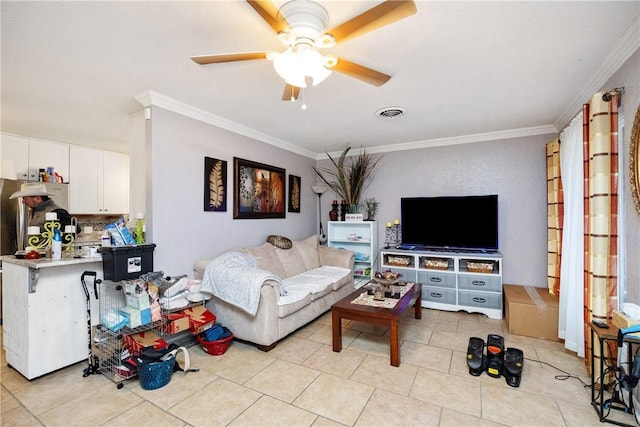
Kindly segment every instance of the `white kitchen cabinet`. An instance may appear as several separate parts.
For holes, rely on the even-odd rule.
[[[53,167],[55,172],[62,176],[66,183],[68,179],[69,171],[69,145],[50,141],[3,133],[1,141],[2,147],[2,157],[3,169],[11,163],[16,172],[16,177],[12,177],[4,176],[5,172],[3,170],[3,177],[11,179],[38,181],[39,177],[39,169],[45,169],[49,167]]]
[[[1,146],[2,172],[2,178],[24,180],[28,179],[29,171],[29,139],[25,137],[10,134],[2,133],[0,141]],[[15,177],[11,170],[15,171],[16,175]]]
[[[69,145],[39,139],[29,138],[29,180],[38,180],[38,170],[53,167],[55,172],[62,176],[66,183],[69,178]]]
[[[71,146],[70,151],[70,214],[123,214],[129,212],[129,156],[126,154],[84,147]]]
[[[102,188],[103,194],[103,208],[110,213],[129,213],[129,155],[121,153],[108,151],[103,151],[103,184]]]

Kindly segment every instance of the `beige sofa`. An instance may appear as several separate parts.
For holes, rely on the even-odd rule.
[[[230,329],[236,338],[254,343],[260,348],[267,351],[273,348],[279,340],[328,311],[333,304],[354,290],[353,270],[354,252],[318,245],[317,235],[304,240],[293,241],[291,249],[280,249],[269,243],[256,247],[233,249],[212,260],[201,260],[194,265],[195,279],[202,279],[202,289],[214,295],[205,306],[217,316],[217,321]]]

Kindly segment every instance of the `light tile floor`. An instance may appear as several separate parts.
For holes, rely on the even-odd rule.
[[[567,351],[558,343],[508,334],[503,321],[489,319],[482,315],[423,309],[423,318],[417,321],[408,312],[401,322],[401,366],[389,366],[388,332],[386,328],[344,320],[343,351],[335,354],[331,348],[331,317],[328,313],[286,338],[268,354],[244,343],[234,342],[223,356],[209,356],[196,346],[190,348],[192,366],[200,368],[198,373],[175,373],[167,386],[153,391],[143,390],[135,379],[127,381],[121,389],[101,374],[82,378],[85,361],[45,376],[29,381],[7,365],[2,350],[1,385],[1,426],[8,426],[297,426],[456,426],[467,425],[594,426],[600,424],[590,401],[590,389],[576,378],[555,379],[561,372],[542,362],[547,361],[587,383],[589,379],[582,359]],[[522,349],[526,358],[520,388],[509,387],[502,378],[469,375],[466,364],[466,349],[470,335],[486,338],[489,333],[502,334],[506,345]],[[616,414],[617,419],[633,424],[633,415]]]

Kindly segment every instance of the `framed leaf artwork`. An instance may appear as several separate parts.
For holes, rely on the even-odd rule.
[[[293,175],[289,175],[289,182],[288,205],[288,212],[300,213],[301,186],[301,177]]]
[[[210,211],[227,212],[227,161],[205,157],[204,178],[204,211]]]
[[[234,212],[233,219],[241,219],[285,218],[285,169],[234,157]]]

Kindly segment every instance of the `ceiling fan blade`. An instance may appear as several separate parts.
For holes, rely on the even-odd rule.
[[[366,82],[375,86],[381,86],[387,82],[391,77],[391,76],[385,74],[361,65],[339,58],[337,64],[330,69],[350,76]]]
[[[300,93],[300,88],[292,85],[287,84],[283,92],[282,99],[284,101],[292,101],[293,96],[293,100],[297,100]]]
[[[270,1],[254,0],[246,0],[249,4],[267,23],[276,33],[290,31],[291,28],[285,17],[280,14],[277,7]]]
[[[266,59],[267,55],[267,52],[246,52],[242,53],[220,54],[193,56],[190,58],[197,63],[203,65],[215,63],[220,63],[238,61],[251,60],[262,59]]]
[[[416,13],[417,9],[414,0],[404,0],[400,1],[392,0],[388,0],[380,4],[334,28],[325,32],[335,38],[336,42],[342,42],[362,35],[395,22]]]

